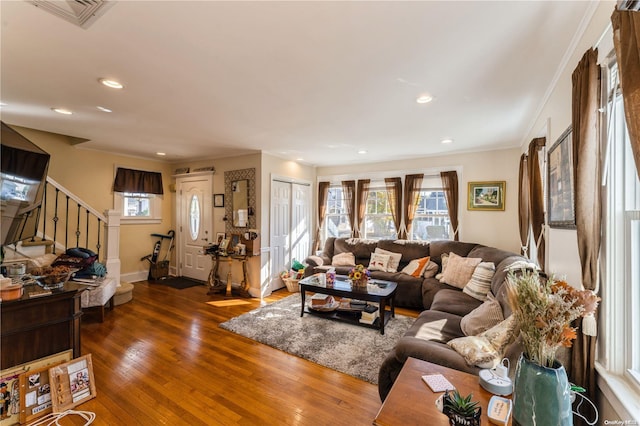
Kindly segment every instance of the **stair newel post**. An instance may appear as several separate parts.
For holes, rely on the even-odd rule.
[[[116,210],[107,210],[103,213],[107,219],[105,225],[105,257],[104,261],[107,271],[107,276],[115,279],[118,286],[120,285],[120,273],[121,263],[119,257],[120,231],[120,212]]]

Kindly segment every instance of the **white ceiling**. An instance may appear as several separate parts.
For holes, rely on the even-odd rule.
[[[88,139],[84,147],[155,159],[157,151],[167,152],[166,161],[179,162],[205,158],[212,159],[261,151],[319,166],[381,161],[456,152],[521,146],[582,22],[594,9],[591,1],[356,2],[303,2],[117,1],[85,30],[24,1],[1,1],[1,118],[7,123]],[[97,83],[102,76],[117,79],[126,87],[116,92]],[[414,101],[423,91],[433,94],[435,101],[421,106]],[[75,113],[69,117],[52,112],[51,107],[66,107]],[[110,114],[95,109],[98,105],[114,110]],[[453,137],[454,143],[446,145],[439,141]]]

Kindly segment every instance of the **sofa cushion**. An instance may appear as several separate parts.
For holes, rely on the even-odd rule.
[[[406,337],[412,337],[423,340],[446,343],[452,339],[463,335],[460,326],[461,317],[457,315],[446,312],[432,310],[422,311],[414,323],[404,335]]]
[[[377,253],[373,252],[375,253],[371,253],[370,260],[367,268],[371,271],[391,272],[388,267],[389,262],[391,258],[390,255],[386,254]]]
[[[493,368],[498,364],[504,355],[505,350],[508,344],[513,340],[515,327],[515,318],[512,316],[477,336],[471,336],[456,338],[451,340],[447,344],[463,356],[468,365],[473,365],[482,368]]]
[[[430,259],[428,256],[427,257],[411,260],[407,266],[403,268],[401,272],[405,274],[410,275],[414,277],[421,277],[425,270]]]
[[[355,266],[355,257],[353,253],[349,252],[343,252],[345,253],[340,253],[333,256],[331,264],[333,266]]]
[[[486,301],[463,317],[461,321],[461,328],[466,336],[470,336],[479,334],[492,327],[504,320],[502,308],[497,299],[490,293],[488,293],[488,297]]]
[[[387,266],[387,272],[397,272],[402,257],[402,253],[396,253],[386,250],[377,247],[373,253],[389,255],[390,257],[389,262]]]
[[[371,253],[373,253],[377,245],[377,241],[354,238],[336,238],[334,242],[333,255],[340,253],[349,252],[354,254],[357,264],[361,263],[367,266]]]
[[[445,285],[440,284],[441,289],[435,295],[432,303],[430,309],[454,314],[463,317],[475,309],[483,303],[480,301],[464,293],[458,289],[451,287],[445,288]]]
[[[487,299],[487,294],[490,290],[493,277],[495,273],[495,266],[493,262],[481,262],[476,267],[469,282],[463,287],[463,292],[479,300],[483,301]]]
[[[454,253],[450,253],[447,265],[442,275],[441,281],[461,289],[466,285],[471,278],[477,265],[482,262],[482,258],[463,257]]]

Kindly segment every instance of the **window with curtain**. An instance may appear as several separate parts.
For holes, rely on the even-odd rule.
[[[607,108],[607,140],[605,172],[605,185],[606,201],[604,213],[604,233],[603,246],[605,255],[604,266],[601,317],[605,331],[599,341],[599,354],[598,361],[609,372],[636,386],[640,386],[640,329],[636,326],[640,313],[640,185],[631,147],[619,82],[617,64],[608,66],[606,81],[608,85]]]
[[[121,222],[125,224],[128,223],[160,223],[162,216],[162,201],[161,196],[163,193],[161,173],[148,171],[130,169],[118,167],[116,170],[116,176],[114,180],[114,209],[121,213]]]
[[[393,239],[397,237],[397,232],[388,198],[388,193],[384,182],[372,182],[371,184],[366,202],[366,209],[360,234],[362,238],[369,239]]]
[[[408,239],[414,240],[429,241],[434,240],[451,239],[451,226],[444,191],[440,188],[425,188],[423,187],[420,192],[419,200]]]
[[[323,226],[323,240],[329,237],[349,237],[352,231],[350,224],[346,202],[343,190],[341,185],[331,185],[328,191],[325,220]]]

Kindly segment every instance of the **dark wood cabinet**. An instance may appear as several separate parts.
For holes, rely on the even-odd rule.
[[[80,340],[81,310],[80,287],[76,285],[67,283],[62,289],[56,291],[50,295],[30,298],[28,285],[25,289],[25,293],[22,298],[14,301],[4,301],[0,303],[1,350],[0,363],[0,369],[8,368],[71,349],[75,358],[81,355]]]

